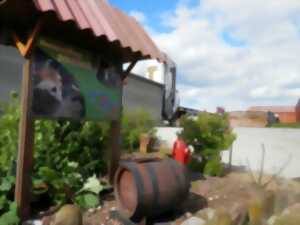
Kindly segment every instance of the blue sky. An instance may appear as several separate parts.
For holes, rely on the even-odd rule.
[[[146,15],[148,24],[153,27],[158,28],[160,27],[160,22],[162,14],[166,13],[167,11],[171,11],[175,10],[178,1],[174,0],[163,0],[159,1],[147,0],[111,0],[110,2],[114,5],[123,10],[129,13],[133,11],[138,11],[143,13]]]
[[[229,110],[243,110],[254,105],[295,105],[300,95],[300,68],[299,63],[300,41],[300,16],[300,0],[176,0],[163,0],[159,1],[147,0],[109,0],[112,4],[134,16],[142,23],[162,51],[166,52],[176,63],[178,68],[178,83],[177,87],[180,91],[181,105],[201,109],[206,109],[213,112],[217,106],[223,106]]]
[[[173,12],[176,8],[178,4],[184,4],[188,6],[192,6],[196,5],[199,1],[200,0],[162,0],[158,1],[148,0],[110,0],[111,3],[121,9],[127,12],[128,13],[135,11],[141,12],[146,16],[147,20],[145,23],[157,31],[167,31],[168,29],[167,27],[163,25],[162,21],[162,17],[167,14]]]

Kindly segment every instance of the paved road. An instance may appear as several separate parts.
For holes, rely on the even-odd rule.
[[[268,128],[235,128],[234,131],[237,135],[237,139],[233,145],[233,151],[232,164],[235,166],[247,166],[247,159],[248,159],[253,170],[259,170],[262,156],[262,149],[261,145],[264,144],[266,149],[265,162],[265,171],[268,173],[276,173],[283,165],[287,164],[284,170],[281,174],[282,176],[291,178],[300,177],[300,129],[290,129]],[[229,157],[228,152],[224,152],[223,157],[223,161],[227,164]]]

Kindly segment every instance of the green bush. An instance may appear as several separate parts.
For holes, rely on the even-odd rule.
[[[186,117],[182,118],[180,123],[184,130],[180,134],[187,144],[194,146],[195,150],[195,154],[202,156],[202,162],[198,163],[193,159],[190,165],[190,168],[198,171],[203,172],[208,175],[221,175],[223,170],[220,154],[221,151],[228,149],[235,139],[235,136],[230,128],[227,114],[223,115],[213,114],[204,112],[206,113],[201,113],[195,118]]]
[[[127,150],[132,151],[136,150],[139,147],[140,137],[141,134],[146,133],[151,134],[153,137],[155,134],[155,128],[154,130],[155,123],[154,121],[148,113],[140,109],[141,110],[134,111],[130,113],[126,113],[123,115],[122,122],[122,129],[121,133],[122,137],[123,149]]]
[[[33,189],[36,201],[45,194],[52,199],[52,203],[61,204],[68,201],[75,201],[81,204],[87,205],[87,199],[92,199],[96,205],[95,193],[79,192],[88,180],[95,174],[105,174],[107,169],[107,162],[105,154],[105,150],[109,140],[109,122],[78,122],[35,120],[34,166],[32,175],[33,179]],[[13,93],[9,104],[1,104],[0,112],[3,112],[0,116],[0,177],[9,177],[10,183],[5,179],[0,179],[0,214],[13,215],[13,197],[16,167],[16,163],[18,143],[18,130],[20,114],[19,100],[17,95]],[[123,118],[122,125],[123,149],[134,149],[138,146],[140,134],[152,130],[154,123],[148,114],[142,111],[138,111],[134,113],[126,114]],[[9,186],[9,190],[1,191],[1,186]]]
[[[33,189],[37,199],[42,195],[47,194],[53,202],[59,204],[74,199],[76,192],[81,189],[87,179],[94,174],[106,173],[105,146],[108,140],[109,128],[108,123],[90,122],[44,121],[35,121],[34,167],[32,175],[33,179]],[[19,100],[16,94],[13,94],[10,103],[1,105],[0,128],[0,173],[1,177],[10,177],[15,183],[16,164],[18,141],[18,130],[20,114]],[[5,192],[0,190],[0,202],[2,199],[5,203],[0,209],[1,215],[7,212],[11,215],[10,211],[13,198],[14,184],[13,182]],[[0,179],[0,187],[9,185],[6,179]]]

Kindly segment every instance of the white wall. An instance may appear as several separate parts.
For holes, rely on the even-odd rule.
[[[290,178],[300,177],[300,129],[291,129],[269,128],[235,128],[234,131],[237,136],[237,140],[233,143],[232,165],[235,166],[243,166],[247,167],[247,159],[249,162],[252,170],[259,171],[262,157],[262,144],[264,144],[266,150],[265,161],[265,173],[270,174],[277,173],[284,165],[285,167],[280,175]],[[223,154],[223,162],[228,163],[229,159],[229,152],[225,151]]]
[[[148,79],[150,79],[150,76],[148,70],[149,67],[156,67],[157,69],[154,73],[153,79],[152,80],[159,83],[164,84],[164,64],[160,63],[156,60],[145,60],[137,63],[137,65],[133,68],[132,73],[142,76]]]
[[[162,144],[166,147],[172,149],[173,147],[173,145],[177,137],[177,132],[181,132],[182,130],[182,128],[176,127],[156,127],[157,132],[157,136],[161,144]]]

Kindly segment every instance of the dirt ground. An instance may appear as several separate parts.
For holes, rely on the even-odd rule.
[[[236,127],[266,127],[267,123],[267,113],[263,112],[259,112],[238,111],[234,112],[230,112],[229,114],[229,118],[231,127],[235,128]]]
[[[275,206],[278,210],[282,210],[287,206],[297,202],[300,203],[300,184],[296,181],[280,179],[274,179],[264,188],[259,187],[254,180],[259,178],[253,178],[248,172],[233,172],[222,178],[214,177],[202,177],[196,174],[192,174],[192,180],[191,191],[188,200],[182,205],[181,209],[164,216],[153,221],[148,221],[148,224],[155,225],[181,225],[187,218],[194,216],[200,216],[205,208],[226,210],[236,222],[245,218],[250,201],[256,198],[265,198],[270,193],[276,193],[271,206],[273,212]],[[111,225],[124,224],[110,215],[117,210],[116,204],[112,194],[107,196],[101,209],[91,210],[84,214],[84,225]],[[271,178],[270,176],[266,176],[261,179],[263,184],[268,182]]]

